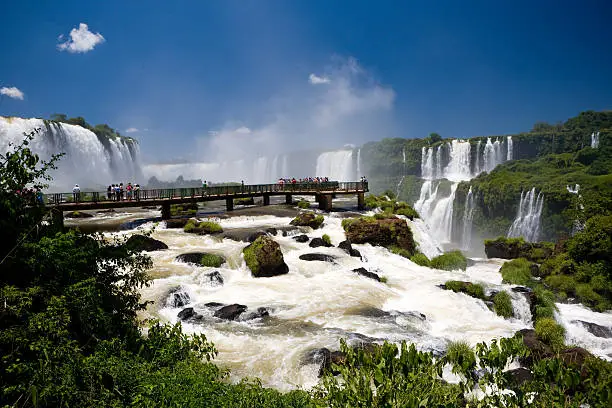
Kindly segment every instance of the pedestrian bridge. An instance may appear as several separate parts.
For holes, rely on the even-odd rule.
[[[263,197],[263,206],[269,205],[271,196],[286,196],[286,203],[291,203],[293,195],[308,196],[314,196],[321,209],[327,211],[331,211],[333,198],[338,195],[357,195],[359,209],[364,208],[364,195],[368,190],[368,182],[326,182],[323,183],[267,184],[245,185],[230,185],[193,188],[159,189],[141,190],[134,192],[131,198],[127,197],[127,192],[124,191],[123,199],[119,200],[107,197],[107,192],[80,192],[77,197],[72,193],[54,193],[44,195],[44,202],[47,208],[55,210],[56,216],[60,216],[65,211],[89,210],[161,205],[162,211],[162,219],[170,219],[170,205],[186,203],[226,200],[226,211],[233,211],[234,199],[257,197]]]

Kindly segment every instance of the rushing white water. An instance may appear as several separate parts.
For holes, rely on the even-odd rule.
[[[496,290],[510,287],[501,284],[498,261],[478,261],[466,271],[442,271],[419,266],[382,248],[368,245],[353,245],[361,252],[363,259],[351,257],[338,248],[313,248],[278,234],[274,238],[280,245],[289,268],[288,274],[272,278],[253,278],[244,263],[241,253],[246,243],[211,237],[187,234],[180,230],[162,228],[153,231],[153,237],[168,244],[169,250],[152,252],[154,281],[152,286],[143,290],[144,298],[157,301],[147,312],[168,322],[177,322],[177,314],[182,308],[167,302],[170,291],[178,287],[188,295],[190,303],[183,307],[192,307],[205,317],[202,323],[183,322],[183,330],[192,333],[204,332],[219,350],[218,363],[231,369],[234,378],[258,376],[266,384],[283,390],[299,386],[310,387],[316,383],[318,366],[301,364],[306,351],[321,347],[338,349],[340,338],[359,339],[366,336],[377,341],[413,341],[420,350],[444,351],[449,340],[464,340],[472,344],[514,334],[518,330],[530,326],[521,319],[503,319],[487,308],[483,302],[463,294],[443,290],[436,286],[450,279],[475,281]],[[216,320],[204,304],[209,302],[236,303],[247,305],[250,311],[263,306],[270,310],[271,317],[249,321],[241,320],[231,322]],[[248,227],[287,226],[291,218],[262,217],[238,217],[218,220],[225,230]],[[193,251],[205,251],[223,255],[228,261],[219,268],[199,267],[174,261],[176,255]],[[340,217],[326,216],[322,230],[303,229],[311,238],[328,234],[334,246],[345,239]],[[410,223],[422,251],[433,257],[440,251],[422,221],[416,220]],[[335,263],[299,260],[300,255],[314,252],[336,256]],[[389,279],[386,284],[362,277],[350,271],[359,266]],[[218,270],[224,281],[223,285],[212,285],[205,274]],[[384,311],[371,314],[372,308]],[[418,312],[427,316],[423,321]]]
[[[513,143],[512,136],[507,136],[507,153],[506,160],[508,161],[513,159]]]
[[[487,138],[486,144],[484,148],[483,157],[483,171],[489,172],[493,170],[495,167],[503,162],[502,146],[499,140],[491,141],[491,138]]]
[[[338,150],[340,151],[324,152],[318,156],[316,166],[316,176],[328,177],[332,180],[346,181],[353,180],[355,176],[353,168],[352,150]]]
[[[598,148],[599,146],[599,132],[593,132],[591,136],[591,148]]]
[[[414,239],[418,244],[418,249],[430,259],[435,257],[443,253],[440,243],[436,240],[429,227],[422,219],[415,218],[417,219],[407,221],[412,231]]]
[[[363,175],[361,168],[361,150],[360,147],[357,151],[357,177],[361,178]],[[356,179],[357,181],[357,178]]]
[[[521,195],[517,215],[507,234],[508,237],[523,237],[526,241],[533,242],[537,241],[539,238],[541,226],[540,220],[543,207],[544,197],[541,192],[537,194],[535,188],[533,188],[526,193],[522,192]]]
[[[140,162],[139,146],[136,142],[126,139],[108,139],[106,147],[93,132],[80,126],[46,121],[39,119],[27,119],[12,117],[0,117],[0,152],[7,152],[9,143],[20,144],[24,138],[23,132],[29,133],[36,129],[41,129],[35,135],[29,147],[44,160],[48,160],[53,154],[65,153],[58,164],[58,169],[50,172],[53,179],[50,189],[54,191],[70,191],[77,182],[82,188],[94,188],[101,189],[109,184],[121,182],[144,183]]]
[[[472,187],[470,186],[466,199],[465,204],[463,218],[463,227],[461,239],[462,249],[467,250],[471,248],[472,228],[473,219],[475,206],[475,202],[474,195],[472,191]]]
[[[436,162],[436,172],[434,177],[437,179],[443,177],[442,164],[442,150],[444,145],[439,145],[436,150],[436,159],[435,164]]]
[[[444,178],[456,182],[469,180],[472,178],[471,165],[471,146],[468,141],[454,140],[451,143],[447,144],[449,151],[449,157],[450,159],[442,174]],[[439,165],[440,160],[438,162]]]
[[[586,348],[594,354],[607,360],[612,362],[612,337],[599,337],[590,332],[584,322],[593,323],[608,329],[612,333],[612,312],[600,313],[594,312],[579,304],[565,304],[557,303],[558,312],[555,316],[556,320],[566,329],[566,344],[574,344]]]
[[[406,163],[406,155],[405,148],[403,148],[402,151],[402,162],[405,163]]]
[[[576,183],[574,187],[567,185],[566,188],[569,193],[574,194],[578,194],[580,187],[580,185]]]

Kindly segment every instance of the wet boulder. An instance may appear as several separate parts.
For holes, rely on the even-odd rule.
[[[352,243],[360,244],[369,243],[373,245],[387,247],[397,247],[407,251],[410,254],[414,254],[416,249],[416,244],[413,238],[413,234],[405,220],[394,217],[383,218],[381,219],[374,217],[361,217],[344,224],[347,239]]]
[[[549,346],[538,338],[534,329],[523,329],[518,332],[522,335],[524,346],[530,350],[530,355],[519,359],[520,363],[524,365],[529,366],[535,361],[554,355],[553,351],[550,346]]]
[[[226,262],[225,257],[215,254],[199,252],[192,252],[178,255],[175,259],[176,261],[181,262],[187,263],[199,266],[210,267],[219,267]]]
[[[494,240],[485,240],[485,252],[488,258],[499,258],[506,259],[525,258],[532,262],[540,263],[552,255],[554,248],[553,243],[543,242],[539,242],[531,243],[519,238],[510,238],[500,237]]]
[[[612,328],[596,324],[597,323],[588,322],[580,320],[576,320],[571,323],[577,323],[581,325],[587,329],[590,333],[597,337],[606,338],[612,338]]]
[[[532,372],[528,369],[523,367],[518,368],[506,371],[504,375],[508,381],[509,385],[512,387],[519,387],[526,382],[533,381],[533,376]]]
[[[179,287],[171,291],[168,296],[166,302],[167,306],[176,308],[178,307],[182,307],[190,303],[191,300],[189,294],[185,290]]]
[[[269,234],[266,230],[259,228],[233,228],[225,231],[219,235],[223,238],[227,238],[235,241],[248,242],[250,243],[255,241],[259,236],[263,236]]]
[[[340,242],[338,246],[338,248],[339,248],[343,250],[348,254],[353,257],[357,257],[361,258],[361,254],[358,250],[353,248],[351,243],[349,240],[345,240],[341,242]]]
[[[216,317],[225,320],[234,320],[247,310],[247,306],[238,304],[234,304],[230,305],[224,306],[214,312],[214,317]]]
[[[125,245],[129,248],[135,251],[154,251],[168,249],[168,246],[163,242],[144,235],[136,234],[129,237]]]
[[[307,235],[303,234],[299,235],[297,235],[293,237],[294,240],[301,243],[305,243],[309,241],[309,237]]]
[[[321,253],[307,253],[309,254],[304,254],[299,256],[299,259],[307,261],[319,261],[335,263],[335,259],[337,258],[332,255],[325,254]]]
[[[219,271],[215,271],[204,275],[203,276],[201,280],[211,285],[212,286],[222,286],[224,283],[223,277]]]
[[[166,226],[166,228],[171,229],[181,228],[181,229],[185,227],[189,220],[184,218],[180,218],[178,219],[171,219],[165,220]]]
[[[199,320],[203,318],[203,316],[199,314],[195,311],[193,307],[189,307],[182,310],[177,314],[177,317],[182,321]]]
[[[290,223],[290,225],[297,226],[307,226],[316,229],[320,227],[324,221],[324,217],[321,215],[316,215],[311,212],[302,212],[297,215]]]
[[[365,268],[361,267],[359,268],[353,269],[352,271],[360,275],[380,282],[380,276],[375,273],[367,271]]]
[[[77,218],[75,219],[82,218],[92,218],[93,216],[94,215],[85,212],[79,211],[71,211],[73,212],[69,212],[64,215],[65,218]]]
[[[289,269],[285,261],[279,244],[267,235],[259,237],[249,245],[243,249],[243,253],[246,264],[254,277],[272,277],[288,273]]]
[[[261,318],[266,317],[270,315],[269,310],[265,307],[259,307],[255,311],[248,313],[245,317],[244,315],[244,320],[252,320]]]
[[[334,246],[332,244],[327,242],[323,239],[318,237],[314,237],[309,244],[310,247],[314,248],[323,246],[324,247],[330,247]]]

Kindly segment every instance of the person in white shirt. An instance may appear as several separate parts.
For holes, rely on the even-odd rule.
[[[78,184],[75,184],[74,188],[73,189],[73,198],[74,202],[79,202],[80,200],[80,188]]]

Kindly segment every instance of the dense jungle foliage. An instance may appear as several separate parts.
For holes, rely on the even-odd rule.
[[[352,349],[342,342],[343,364],[331,366],[314,390],[283,393],[262,386],[258,380],[230,383],[227,372],[214,364],[215,348],[203,335],[189,336],[182,333],[180,325],[173,326],[138,320],[137,313],[145,307],[138,290],[151,282],[147,272],[152,260],[118,240],[109,240],[75,231],[65,231],[53,222],[52,214],[24,191],[24,187],[42,187],[48,170],[55,165],[57,157],[42,163],[28,148],[29,136],[23,144],[0,156],[0,226],[2,233],[0,252],[0,407],[200,407],[316,407],[525,406],[575,406],[608,407],[612,401],[612,365],[589,355],[577,360],[565,359],[562,354],[535,355],[526,348],[520,336],[478,345],[473,349],[464,343],[451,345],[446,356],[437,358],[405,343]],[[503,367],[517,357],[529,359],[532,379],[519,383]],[[546,341],[558,342],[558,332],[549,330],[544,319],[536,328]],[[442,371],[448,364],[461,380],[455,384],[442,381]],[[581,246],[567,248],[580,254]],[[563,345],[557,345],[560,354],[566,351]]]

